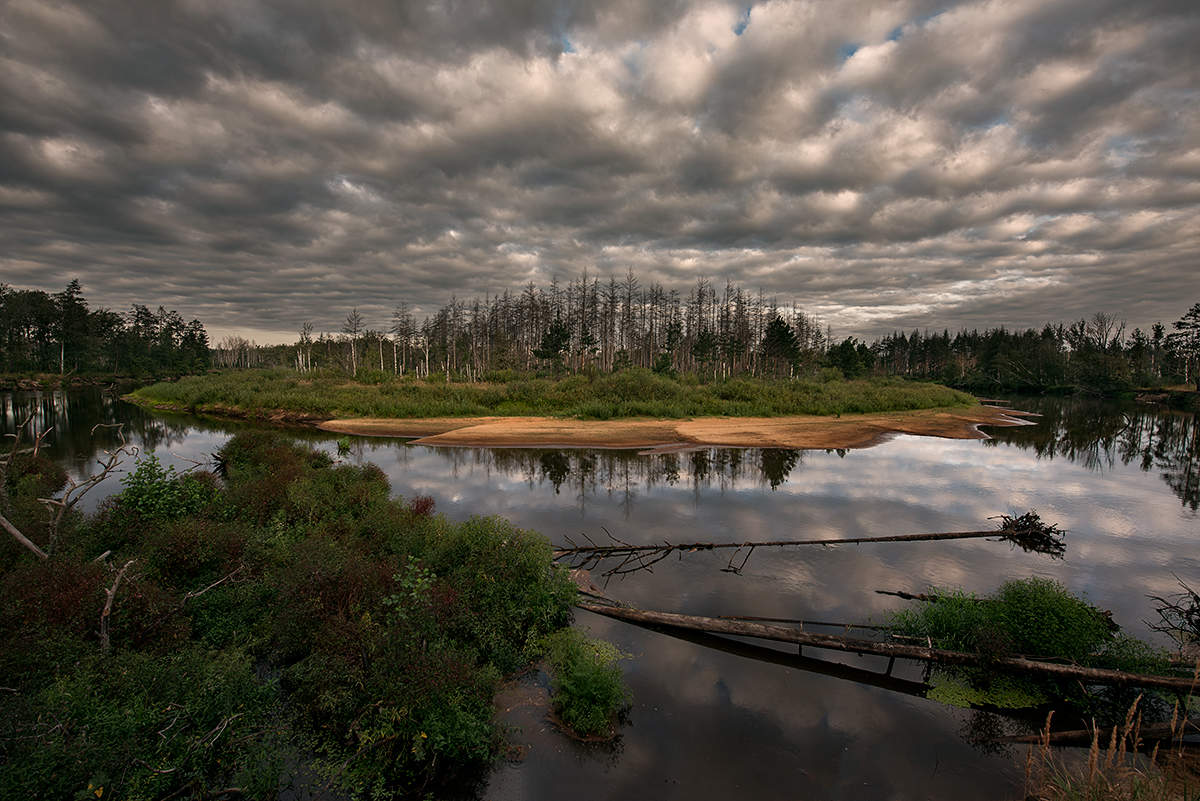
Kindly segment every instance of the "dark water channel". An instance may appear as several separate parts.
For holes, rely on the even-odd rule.
[[[1177,576],[1200,586],[1200,429],[1194,416],[1142,406],[1059,400],[1023,400],[1013,405],[1044,414],[1034,426],[992,430],[988,441],[957,441],[901,436],[874,448],[845,452],[713,449],[653,456],[620,451],[564,451],[426,448],[383,439],[354,439],[348,459],[378,463],[401,496],[430,495],[450,518],[497,513],[560,542],[607,539],[606,531],[632,543],[860,536],[986,528],[992,516],[1033,510],[1068,530],[1066,557],[1059,562],[984,540],[757,551],[739,574],[725,572],[730,552],[693,553],[609,583],[608,593],[642,607],[704,615],[737,614],[830,621],[877,621],[906,602],[873,592],[954,585],[985,594],[1007,579],[1051,576],[1106,610],[1131,634],[1154,640],[1144,621],[1154,616],[1147,594],[1172,594]],[[623,666],[636,703],[616,745],[582,746],[559,735],[537,713],[518,710],[510,720],[522,726],[512,739],[529,747],[524,762],[500,764],[481,793],[487,799],[762,798],[896,798],[987,799],[1020,797],[1023,753],[992,753],[971,743],[997,721],[909,693],[922,676],[917,665],[897,665],[892,679],[880,679],[882,658],[805,652],[824,661],[755,659],[580,612],[576,624],[633,655]],[[190,417],[152,415],[100,394],[0,395],[4,431],[26,410],[36,409],[53,453],[81,474],[113,435],[95,422],[125,422],[132,442],[181,467],[218,449],[238,425]],[[334,438],[299,430],[300,435],[334,451]]]

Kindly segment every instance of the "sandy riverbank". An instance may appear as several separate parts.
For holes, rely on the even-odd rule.
[[[539,417],[497,417],[400,419],[359,418],[330,420],[319,424],[321,429],[339,433],[373,436],[412,437],[417,444],[451,446],[510,447],[594,447],[636,449],[682,449],[699,446],[754,447],[815,449],[868,447],[899,433],[960,439],[985,438],[979,426],[1008,426],[1025,424],[1023,413],[987,406],[909,411],[838,416],[793,416],[764,418],[710,417],[675,420],[632,419],[593,421]]]

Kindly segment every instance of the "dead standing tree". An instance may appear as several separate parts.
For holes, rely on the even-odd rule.
[[[90,430],[93,435],[99,428],[115,428],[120,441],[120,446],[111,451],[102,451],[105,457],[98,460],[99,471],[79,481],[67,475],[62,478],[66,489],[59,497],[37,498],[47,509],[47,535],[44,549],[36,544],[4,516],[0,514],[0,525],[24,547],[40,559],[48,559],[54,555],[60,544],[63,521],[87,493],[117,471],[125,457],[137,457],[137,448],[128,444],[123,431],[124,424],[97,424]],[[0,493],[5,493],[4,498],[7,506],[6,488],[8,476],[18,455],[28,454],[36,460],[47,435],[53,431],[53,426],[33,436],[33,446],[25,448],[20,448],[21,434],[27,428],[31,418],[26,418],[15,433],[4,435],[13,439],[13,446],[5,457],[0,460]]]

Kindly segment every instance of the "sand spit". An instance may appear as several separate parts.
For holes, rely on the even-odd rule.
[[[540,417],[497,417],[398,419],[362,418],[329,420],[319,424],[320,429],[345,434],[414,438],[416,444],[443,446],[488,447],[574,447],[655,450],[678,450],[706,446],[820,449],[870,447],[898,433],[959,439],[987,438],[979,426],[1010,426],[1027,424],[1028,413],[981,405],[972,407],[833,416],[729,417],[704,417],[678,420],[638,419],[595,421]]]

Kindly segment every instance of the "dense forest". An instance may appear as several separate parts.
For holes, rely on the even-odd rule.
[[[259,345],[238,336],[227,336],[211,351],[205,327],[198,319],[186,323],[177,312],[135,304],[125,313],[88,306],[78,280],[55,294],[0,285],[0,373],[180,375],[218,367],[291,367],[304,371],[329,368],[358,375],[363,371],[478,381],[534,372],[611,372],[626,367],[643,367],[667,374],[692,373],[705,380],[743,375],[789,377],[834,368],[847,378],[883,375],[932,380],[977,392],[1075,392],[1111,394],[1134,389],[1200,381],[1200,303],[1173,322],[1130,331],[1118,317],[1101,311],[1088,319],[1023,330],[1000,327],[983,330],[897,332],[870,342],[851,337],[835,338],[831,325],[798,308],[727,282],[721,289],[702,278],[685,294],[656,283],[644,284],[630,271],[622,280],[589,278],[586,272],[577,280],[465,301],[457,297],[419,322],[410,305],[399,303],[389,320],[369,321],[353,308],[338,331],[318,333],[306,322],[291,345]]]
[[[656,283],[645,286],[630,272],[623,280],[587,278],[543,289],[531,284],[519,292],[466,301],[455,298],[419,323],[408,305],[400,304],[388,320],[372,327],[356,309],[350,311],[340,331],[316,335],[307,323],[293,345],[261,346],[237,337],[226,337],[214,352],[217,365],[231,367],[290,366],[305,371],[327,367],[357,374],[363,369],[424,376],[439,374],[467,380],[493,379],[505,371],[565,370],[609,372],[629,365],[718,379],[735,375],[790,376],[834,367],[847,377],[891,375],[933,380],[976,391],[1074,391],[1102,394],[1196,380],[1200,340],[1200,303],[1172,325],[1156,323],[1148,333],[1104,312],[1069,324],[1048,324],[1041,329],[897,332],[868,343],[852,337],[835,338],[831,327],[811,314],[728,283],[720,290],[703,278],[685,295]]]
[[[0,283],[0,373],[51,373],[61,375],[93,373],[112,375],[180,375],[208,369],[211,358],[207,331],[199,320],[185,321],[176,311],[160,308],[152,312],[147,306],[135,304],[124,314],[104,308],[89,308],[78,280],[72,280],[63,291],[52,294],[38,290],[18,289]]]

